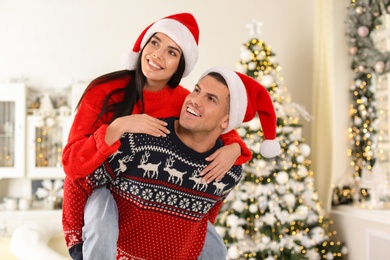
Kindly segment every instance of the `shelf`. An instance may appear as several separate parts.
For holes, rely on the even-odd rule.
[[[6,217],[18,218],[25,217],[30,218],[39,217],[43,216],[48,217],[52,216],[55,217],[62,214],[62,210],[60,209],[53,210],[45,209],[41,208],[42,209],[17,210],[1,210],[0,213],[0,219],[3,217],[8,218]]]
[[[0,138],[12,138],[15,136],[12,134],[1,134],[0,132]]]
[[[356,218],[379,223],[383,224],[390,225],[390,209],[382,209],[384,210],[374,209],[360,208],[349,205],[342,205],[334,207],[333,207],[331,211],[332,214],[336,214],[350,218]]]
[[[4,209],[0,210],[0,217],[4,217],[11,216],[13,217],[18,216],[33,217],[39,215],[51,215],[55,216],[62,213],[62,209],[50,209],[44,208],[42,204],[40,202],[36,207],[33,203],[33,205],[30,209],[26,210],[8,210]]]
[[[0,210],[0,225],[4,225],[9,235],[18,227],[22,225],[32,223],[46,226],[53,230],[57,230],[59,233],[62,229],[62,210],[58,209],[52,210],[43,208],[43,207],[33,205],[32,209],[26,210]]]

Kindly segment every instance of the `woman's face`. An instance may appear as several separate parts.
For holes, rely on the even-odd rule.
[[[178,45],[170,38],[166,35],[162,33],[156,33],[145,46],[142,52],[141,63],[142,71],[146,78],[148,86],[155,86],[156,84],[165,86],[174,73],[177,71],[182,51]]]

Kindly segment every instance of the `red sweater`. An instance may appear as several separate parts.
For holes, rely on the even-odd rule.
[[[119,140],[111,146],[106,145],[104,138],[107,126],[112,115],[112,113],[102,117],[98,122],[94,124],[97,117],[101,110],[101,104],[104,98],[113,90],[123,87],[130,79],[130,77],[120,79],[102,84],[91,89],[84,98],[76,114],[69,134],[68,141],[63,151],[62,158],[62,163],[66,174],[69,178],[74,179],[85,177],[94,171],[97,167],[103,163],[106,158],[117,150],[120,144]],[[174,89],[167,87],[160,91],[154,92],[144,90],[144,103],[145,113],[156,118],[178,117],[185,98],[190,92],[181,86],[179,86]],[[235,164],[240,165],[247,162],[251,159],[252,154],[235,130],[220,136],[225,145],[231,144],[236,142],[240,144],[241,148],[241,155],[237,160]],[[132,114],[141,114],[141,102],[137,102]],[[117,102],[124,98],[120,95],[115,95],[112,100]]]
[[[214,182],[207,184],[201,184],[198,174],[208,164],[203,160],[223,145],[219,139],[213,148],[204,153],[198,153],[186,146],[177,136],[174,129],[174,117],[166,120],[171,134],[164,138],[159,138],[144,134],[126,134],[121,137],[122,144],[119,149],[119,153],[114,154],[91,175],[84,179],[74,180],[83,187],[86,194],[90,194],[95,187],[107,184],[117,203],[119,215],[119,234],[117,246],[117,259],[161,260],[159,259],[182,260],[197,259],[203,247],[208,221],[214,222],[223,201],[231,190],[240,182],[242,166],[233,166],[220,182]],[[69,244],[74,244],[79,241],[73,241],[74,237],[70,231],[66,237]]]
[[[75,116],[66,145],[63,152],[62,159],[64,170],[67,176],[64,181],[63,226],[66,237],[73,237],[67,241],[67,246],[71,247],[77,243],[82,243],[81,235],[83,224],[83,218],[85,202],[89,195],[85,193],[82,182],[73,181],[74,179],[83,178],[90,174],[97,168],[112,154],[117,151],[120,145],[119,140],[110,147],[105,142],[105,137],[106,129],[110,120],[112,113],[105,115],[95,124],[96,119],[101,110],[102,100],[113,90],[123,87],[130,79],[130,77],[120,79],[102,84],[91,89],[84,98]],[[144,90],[144,103],[145,113],[156,118],[166,118],[171,116],[178,117],[185,98],[188,95],[189,91],[181,86],[179,86],[174,89],[167,87],[160,91],[156,92],[152,92]],[[250,151],[234,129],[228,133],[220,137],[225,145],[236,142],[240,144],[242,156],[236,160],[236,165],[242,164],[250,160],[252,155]],[[139,114],[141,111],[141,105],[139,101],[133,110],[133,114]],[[121,95],[114,95],[112,101],[117,102],[123,98]]]

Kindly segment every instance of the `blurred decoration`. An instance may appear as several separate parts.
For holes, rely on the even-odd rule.
[[[361,177],[363,170],[371,171],[377,160],[378,154],[378,118],[376,90],[376,76],[390,71],[389,63],[390,59],[389,47],[390,48],[389,8],[390,0],[351,0],[347,10],[346,27],[347,43],[352,60],[351,67],[355,73],[354,79],[351,85],[350,90],[352,101],[350,108],[350,113],[352,125],[349,129],[349,135],[351,142],[351,149],[347,152],[351,159],[351,165],[354,169],[354,177]]]
[[[388,186],[390,170],[390,98],[389,94],[390,80],[390,0],[351,0],[347,8],[346,27],[347,43],[352,60],[351,67],[355,74],[350,89],[352,103],[350,105],[351,127],[348,129],[351,147],[348,151],[353,169],[352,179],[346,185],[359,182],[359,189],[353,190],[353,204],[359,207],[380,209],[387,208]]]
[[[312,150],[302,137],[302,126],[299,122],[299,116],[309,121],[312,117],[303,107],[292,102],[286,87],[283,86],[283,80],[279,73],[281,69],[276,60],[276,56],[265,42],[259,38],[260,30],[255,28],[263,24],[254,21],[250,29],[250,38],[241,49],[240,60],[237,66],[237,71],[250,76],[261,83],[269,92],[273,101],[277,116],[277,140],[281,143],[282,151],[278,157],[271,159],[263,158],[259,152],[260,146],[264,139],[259,119],[257,117],[253,120],[240,126],[237,131],[254,155],[251,160],[243,166],[244,175],[240,183],[229,195],[222,206],[215,225],[218,233],[223,237],[228,249],[227,259],[247,259],[251,260],[262,259],[297,259],[343,259],[348,251],[343,242],[335,240],[336,231],[331,228],[332,220],[326,218],[314,186],[313,173],[310,169],[311,162],[309,158]]]
[[[61,209],[62,207],[63,195],[63,180],[56,180],[52,181],[47,179],[48,180],[43,180],[41,183],[42,187],[38,187],[35,194],[38,199],[43,199],[44,201],[44,207],[48,209]]]

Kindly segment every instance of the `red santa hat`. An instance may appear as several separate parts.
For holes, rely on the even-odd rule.
[[[259,117],[265,141],[260,146],[260,154],[267,158],[271,158],[280,154],[280,145],[276,138],[276,121],[277,119],[272,100],[268,92],[259,82],[248,76],[223,67],[214,67],[205,71],[201,77],[202,78],[212,72],[220,73],[226,81],[229,89],[230,97],[229,126],[225,129],[223,133],[226,133],[237,127],[243,122],[247,122],[253,119],[257,113]]]
[[[136,63],[139,56],[140,52],[152,35],[158,32],[163,33],[172,39],[182,50],[185,60],[185,70],[183,74],[183,77],[187,76],[193,69],[198,59],[198,52],[199,30],[197,22],[193,15],[189,13],[178,13],[163,18],[153,23],[144,29],[136,41],[132,50],[125,59],[125,65],[127,70],[134,70],[136,67]]]

